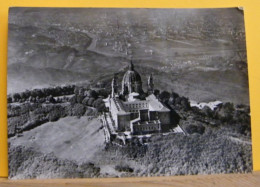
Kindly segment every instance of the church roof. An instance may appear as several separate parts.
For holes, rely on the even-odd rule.
[[[154,111],[169,112],[170,110],[162,103],[156,98],[154,94],[152,94],[147,97],[146,98],[147,101],[149,101],[149,110]]]
[[[125,84],[133,82],[139,82],[141,81],[141,77],[139,73],[138,72],[134,70],[134,66],[132,62],[131,62],[129,66],[129,70],[124,74],[123,79],[124,80],[122,80],[124,84]]]

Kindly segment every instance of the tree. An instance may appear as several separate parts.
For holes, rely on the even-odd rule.
[[[76,103],[76,104],[72,106],[72,114],[73,116],[77,116],[80,117],[84,115],[86,111],[86,107],[82,104]]]
[[[190,104],[188,98],[182,97],[181,98],[180,104],[184,110],[186,110],[190,109]]]
[[[234,105],[232,103],[226,102],[228,103],[225,103],[218,108],[217,107],[216,114],[220,120],[221,119],[224,122],[229,122],[233,120],[233,116],[235,109],[234,110]]]
[[[85,104],[83,105],[88,106],[88,103],[89,97],[85,97],[82,102],[82,104]]]
[[[19,93],[15,93],[13,96],[13,98],[14,102],[18,102],[21,98],[20,94]]]
[[[72,96],[69,100],[69,102],[72,104],[70,105],[74,105],[77,101],[75,94],[74,96]]]
[[[93,107],[97,108],[99,105],[103,103],[103,100],[100,98],[96,99],[93,103]]]
[[[10,103],[12,103],[12,99],[13,100],[11,96],[8,96],[7,98],[7,102]]]
[[[84,88],[80,88],[79,91],[78,95],[83,96],[84,96],[85,90]]]
[[[58,86],[54,88],[54,92],[52,94],[53,96],[57,96],[62,95],[62,88],[59,86]]]
[[[74,90],[74,94],[77,95],[79,94],[79,90],[80,88],[79,87],[75,87]]]
[[[48,96],[46,100],[51,103],[55,103],[56,101],[52,95],[51,95],[49,96]]]
[[[60,119],[60,115],[59,111],[55,110],[51,111],[48,115],[48,117],[49,121],[53,122],[59,120]]]
[[[104,96],[102,97],[107,98],[109,94],[107,90],[105,89],[100,89],[98,92],[99,97],[100,96]]]
[[[210,107],[206,106],[204,106],[201,111],[204,115],[208,117],[212,117],[213,116],[213,112]]]
[[[104,101],[100,98],[99,98],[93,102],[93,106],[99,111],[97,112],[101,112],[104,111],[106,107],[105,106]]]
[[[160,92],[160,90],[156,89],[154,90],[154,94],[157,98],[159,96]]]
[[[95,100],[92,96],[88,101],[87,105],[89,106],[93,106],[93,104]]]
[[[84,98],[84,96],[82,95],[76,95],[76,102],[78,103],[82,103],[82,102]]]
[[[159,98],[163,103],[164,101],[164,103],[169,101],[170,95],[170,93],[166,91],[163,91],[163,92],[159,94]]]
[[[94,90],[89,90],[87,96],[91,97],[95,99],[97,99],[98,95],[98,93]]]

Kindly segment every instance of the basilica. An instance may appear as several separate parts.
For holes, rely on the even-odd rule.
[[[154,76],[150,75],[147,81],[147,92],[144,92],[142,86],[142,80],[140,74],[136,71],[132,62],[131,62],[128,69],[124,75],[120,86],[117,75],[115,75],[112,81],[112,89],[111,93],[108,98],[105,99],[105,104],[108,109],[108,112],[104,113],[102,119],[104,125],[108,134],[113,135],[123,134],[127,136],[144,135],[156,133],[160,133],[163,129],[168,129],[171,124],[171,111],[164,104],[160,102],[154,94],[154,88],[153,77]],[[106,138],[110,139],[110,136]]]

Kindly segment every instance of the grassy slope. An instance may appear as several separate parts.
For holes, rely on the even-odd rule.
[[[176,110],[182,117],[179,123],[185,130],[191,129],[191,126],[204,127],[206,132],[197,135],[196,130],[192,130],[189,135],[177,134],[171,134],[163,136],[156,136],[152,137],[148,145],[132,144],[125,146],[105,145],[104,140],[104,133],[101,127],[101,122],[96,118],[90,120],[85,116],[80,118],[72,117],[66,117],[54,122],[48,122],[29,131],[25,131],[9,139],[9,155],[10,177],[14,178],[59,177],[112,177],[135,176],[149,176],[172,175],[221,173],[244,172],[250,172],[252,169],[251,146],[250,133],[241,129],[242,125],[249,125],[245,117],[243,122],[240,120],[236,122],[221,122],[212,117],[206,117],[191,110],[188,111]],[[126,171],[121,171],[116,168],[123,167]]]
[[[22,137],[15,137],[8,139],[12,146],[16,147],[25,145],[28,148],[32,147],[39,152],[46,154],[53,153],[57,158],[62,159],[66,159],[70,160],[75,161],[79,163],[90,161],[94,159],[96,153],[104,148],[104,133],[101,127],[101,122],[97,119],[89,120],[88,117],[83,116],[80,119],[76,117],[68,117],[62,118],[56,122],[49,122],[34,129],[23,133]]]

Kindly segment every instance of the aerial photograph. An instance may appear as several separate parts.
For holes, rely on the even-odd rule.
[[[138,177],[232,173],[245,173],[252,172],[252,146],[248,75],[244,18],[243,8],[191,9],[104,8],[21,8],[15,7],[9,9],[8,44],[8,76],[7,80],[9,172],[9,179],[80,178]]]

